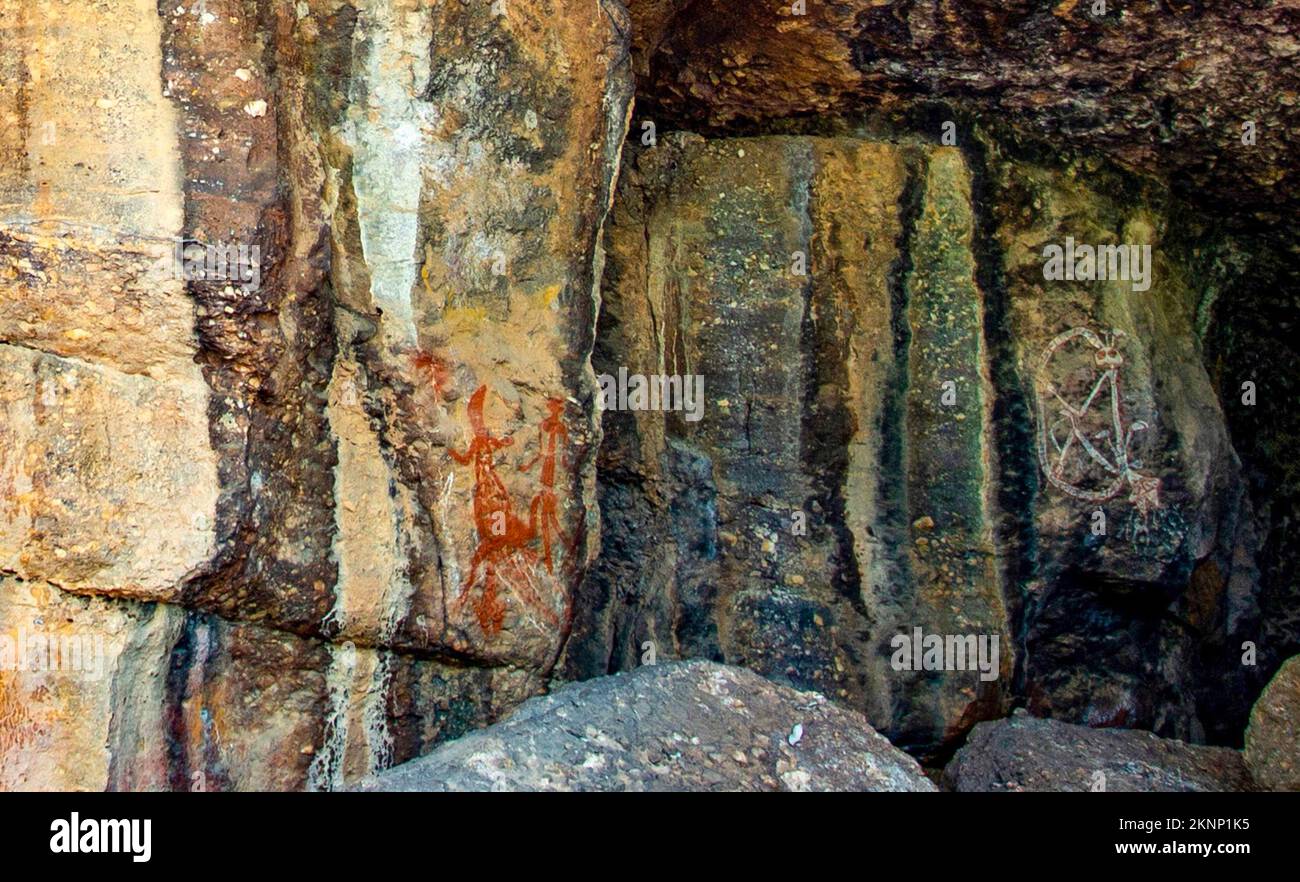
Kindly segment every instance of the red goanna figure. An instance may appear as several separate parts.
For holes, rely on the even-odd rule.
[[[505,602],[498,594],[498,578],[508,563],[520,577],[508,584],[532,607],[554,624],[558,624],[558,618],[533,589],[528,571],[537,558],[529,545],[536,535],[534,529],[515,516],[510,495],[497,473],[494,458],[497,451],[512,444],[512,438],[495,438],[485,427],[483,413],[487,390],[485,385],[479,387],[470,398],[467,410],[473,436],[465,453],[449,450],[454,460],[461,465],[473,464],[475,475],[473,504],[478,543],[462,588],[452,605],[451,616],[457,617],[482,575],[483,588],[474,610],[482,631],[490,636],[499,632],[504,624]],[[525,566],[518,565],[521,557]]]

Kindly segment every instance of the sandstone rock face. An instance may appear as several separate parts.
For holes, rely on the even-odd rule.
[[[440,748],[429,755],[380,774],[361,789],[376,791],[544,790],[549,791],[801,790],[932,791],[934,787],[915,762],[870,728],[860,715],[841,709],[818,694],[797,691],[772,683],[746,670],[698,661],[649,666],[633,672],[570,685],[524,703],[505,721]]]
[[[1037,719],[1019,711],[1009,719],[976,725],[969,741],[944,770],[942,784],[945,789],[966,792],[1029,791],[1206,792],[1254,790],[1253,782],[1239,752],[1227,748],[1199,747],[1160,738],[1148,732],[1111,729],[1092,729],[1051,720]]]
[[[1254,674],[1228,649],[1259,624],[1247,505],[1239,488],[1239,468],[1200,352],[1196,321],[1205,286],[1158,189],[1127,206],[1113,198],[1111,178],[1005,159],[993,148],[963,152],[920,142],[818,137],[704,138],[675,135],[638,152],[624,175],[607,239],[606,284],[594,363],[599,374],[701,374],[705,391],[703,419],[648,411],[607,413],[600,466],[604,553],[585,586],[565,671],[577,677],[630,668],[647,652],[726,659],[858,706],[889,737],[925,753],[951,744],[976,721],[998,717],[1015,698],[1053,716],[1096,725],[1141,725],[1193,740],[1227,736],[1245,717]],[[1143,280],[1046,280],[1044,249],[1068,239],[1098,247],[1131,242],[1151,264]],[[917,630],[998,642],[983,672],[918,670],[896,654]]]
[[[987,281],[997,319],[988,336],[1001,353],[1002,499],[1016,519],[1004,534],[1025,602],[1025,692],[1033,712],[1095,725],[1140,726],[1189,741],[1230,740],[1247,711],[1245,702],[1257,687],[1258,670],[1240,664],[1242,642],[1260,634],[1253,515],[1241,485],[1241,472],[1211,380],[1205,370],[1199,330],[1217,281],[1203,270],[1199,251],[1214,242],[1213,233],[1188,228],[1179,205],[1160,192],[1081,168],[1060,171],[1001,161],[995,153],[986,159],[989,210],[998,260]],[[1148,282],[1046,280],[1044,250],[1072,242],[1102,249],[1126,242],[1148,255]]]
[[[116,0],[76,8],[12,0],[0,4],[4,32],[0,188],[0,622],[11,647],[2,677],[0,787],[231,789],[336,787],[488,722],[541,688],[566,636],[573,592],[593,547],[596,422],[590,367],[599,237],[623,140],[631,91],[625,11],[616,3],[513,1],[509,5],[325,0],[254,8],[231,0],[171,6]],[[77,673],[32,647],[65,632],[101,647],[98,676]]]
[[[1265,789],[1292,791],[1300,790],[1300,657],[1293,657],[1282,666],[1256,702],[1246,731],[1244,758],[1255,780]]]
[[[74,595],[48,584],[5,577],[0,583],[0,780],[4,789],[99,790],[109,786],[123,764],[135,767],[132,784],[166,786],[167,744],[161,736],[166,730],[166,693],[172,645],[184,614],[177,606]]]
[[[630,0],[647,105],[641,112],[696,127],[905,106],[916,101],[941,101],[1008,124],[1061,150],[1108,155],[1130,169],[1160,174],[1213,211],[1244,214],[1283,224],[1295,199],[1293,183],[1297,170],[1286,133],[1298,126],[1297,3],[1244,0],[1214,4],[1137,0],[1121,3],[1063,2],[1039,3],[1028,0],[822,0],[800,3],[750,3],[740,15],[731,0]]]
[[[217,457],[208,438],[209,390],[198,367],[192,303],[173,271],[174,241],[183,229],[183,181],[176,111],[159,86],[162,24],[151,3],[125,2],[87,10],[72,21],[47,4],[7,2],[0,11],[5,21],[23,23],[9,32],[5,60],[19,69],[5,79],[0,105],[11,119],[0,136],[0,189],[5,195],[0,222],[0,487],[0,567],[19,576],[77,590],[153,599],[178,600],[182,583],[210,559],[216,549]],[[76,61],[70,37],[82,37],[103,68]],[[139,29],[139,40],[123,44],[104,23]]]
[[[593,767],[555,772],[574,747],[562,733],[493,744],[493,762],[437,780],[474,743],[420,772],[419,786],[894,788],[914,778],[873,736],[846,734],[855,715],[934,768],[977,726],[1023,706],[1042,718],[1237,747],[1264,680],[1300,648],[1300,543],[1290,521],[1300,489],[1295,333],[1300,254],[1290,235],[1300,20],[1294,0],[1196,5],[846,0],[738,5],[710,0],[303,0],[293,3],[0,0],[0,789],[340,789],[487,725],[561,680],[633,674],[558,694],[733,711],[740,692],[766,706],[760,728],[712,733],[721,760],[693,744],[671,768],[597,744]],[[1289,786],[1288,667],[1257,706],[1248,748],[1267,786]],[[790,692],[728,669],[657,661],[721,661],[832,701],[805,699],[848,755],[807,734],[808,766],[780,736]],[[569,712],[560,700],[513,719],[521,729]],[[494,762],[542,750],[512,778]]]

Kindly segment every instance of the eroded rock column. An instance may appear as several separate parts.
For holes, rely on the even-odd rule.
[[[978,718],[996,715],[1009,686],[1013,648],[992,544],[991,475],[981,449],[989,435],[989,396],[980,293],[975,282],[969,177],[958,152],[845,138],[772,137],[710,140],[676,134],[639,154],[621,187],[612,226],[596,368],[607,374],[700,375],[706,389],[701,413],[608,412],[602,462],[603,557],[584,588],[583,611],[567,660],[569,672],[584,675],[644,663],[647,644],[660,655],[710,655],[827,693],[866,711],[872,723],[924,751],[955,737]],[[927,634],[999,641],[1004,655],[987,654],[988,671],[936,672],[895,664],[895,637],[911,641],[917,628]]]

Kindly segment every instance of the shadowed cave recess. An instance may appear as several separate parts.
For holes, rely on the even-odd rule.
[[[949,788],[964,786],[952,758],[987,720],[1034,733],[1035,718],[1240,750],[1263,688],[1300,648],[1296,338],[1300,261],[1294,232],[1300,7],[1290,0],[1095,3],[1028,0],[484,0],[208,0],[199,8],[125,0],[56,7],[35,0],[0,0],[0,476],[0,633],[14,654],[74,637],[95,650],[97,674],[8,664],[0,672],[0,789],[352,789],[429,752],[440,783],[457,780],[476,729],[542,720],[569,694],[611,707],[664,700],[661,719],[688,726],[694,659],[751,670],[700,674],[721,693],[769,696],[773,683],[826,696],[815,717],[866,752],[898,747]],[[257,275],[183,271],[186,242],[246,256]],[[931,788],[918,769],[888,781],[831,780],[825,787]],[[665,668],[651,698],[611,674]],[[776,764],[770,787],[808,787],[808,778]],[[1109,751],[1084,730],[1065,752]],[[656,393],[638,404],[631,388],[643,377]]]

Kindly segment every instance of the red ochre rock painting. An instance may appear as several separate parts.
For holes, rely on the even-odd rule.
[[[444,397],[452,382],[452,371],[445,359],[434,353],[423,350],[417,350],[412,357],[412,362],[416,370],[427,378],[433,389],[436,398],[440,400]]]
[[[564,400],[559,398],[550,398],[547,403],[548,415],[540,424],[538,453],[531,461],[519,467],[520,472],[529,471],[538,461],[542,461],[541,476],[541,488],[531,501],[529,520],[531,530],[535,533],[540,527],[545,565],[548,573],[554,573],[552,543],[565,537],[558,515],[559,506],[555,491],[555,483],[557,450],[562,456],[565,467],[571,467],[572,461],[567,452],[569,436],[563,421]],[[568,543],[570,560],[579,534],[575,531],[574,538]]]
[[[563,399],[553,398],[548,401],[549,414],[540,424],[538,453],[518,470],[525,473],[541,461],[541,487],[530,503],[527,524],[515,514],[514,502],[498,473],[495,458],[498,451],[513,444],[512,437],[497,438],[486,427],[483,414],[488,389],[483,384],[471,396],[467,411],[473,436],[465,452],[449,451],[456,463],[474,466],[473,512],[478,542],[463,585],[451,606],[450,615],[455,619],[479,589],[473,607],[482,632],[492,637],[503,628],[506,609],[505,596],[511,593],[557,628],[561,619],[542,595],[536,578],[539,561],[549,574],[554,575],[554,544],[564,537],[558,514],[560,504],[555,492],[556,458],[562,457],[567,467],[571,462],[566,449],[569,436],[563,421]],[[540,538],[542,548],[541,561],[533,543]],[[566,600],[565,617],[569,612]]]

